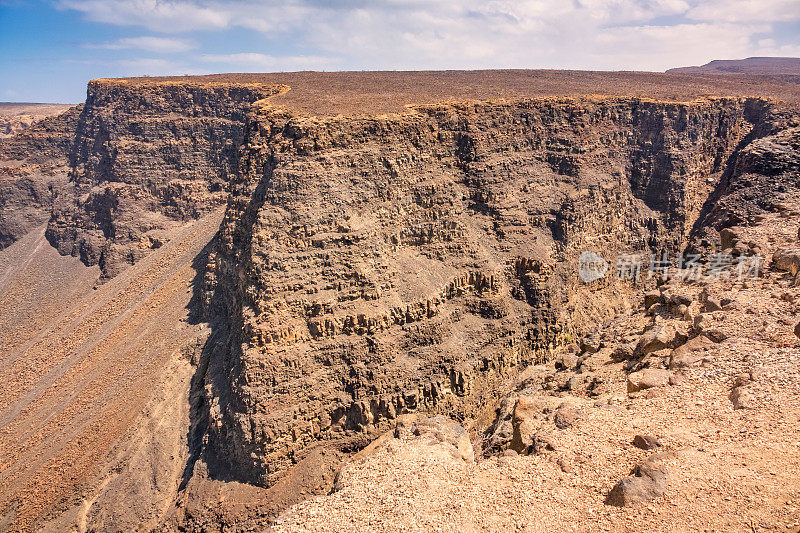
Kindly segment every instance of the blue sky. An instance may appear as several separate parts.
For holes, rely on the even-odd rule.
[[[383,0],[291,0],[287,1],[177,0],[0,0],[0,101],[81,102],[85,97],[86,82],[91,78],[143,75],[311,70],[499,68],[556,68],[613,70],[663,70],[675,66],[702,64],[710,60],[756,56],[800,56],[800,0]]]

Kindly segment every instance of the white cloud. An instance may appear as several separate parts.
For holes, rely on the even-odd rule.
[[[176,53],[188,51],[197,47],[197,45],[186,40],[170,38],[149,36],[141,36],[143,37],[123,38],[113,42],[98,44],[90,44],[86,47],[113,50],[138,49],[158,53]]]
[[[337,60],[321,56],[275,56],[259,53],[237,53],[233,54],[203,54],[200,59],[207,63],[214,63],[248,71],[256,71],[275,70],[279,71],[294,70],[324,70],[335,66]],[[230,67],[224,70],[232,70]]]
[[[764,30],[766,26],[760,25],[743,26],[730,24],[715,24],[701,23],[669,26],[634,26],[615,28],[599,36],[595,42],[595,46],[588,52],[594,61],[605,61],[610,68],[618,69],[655,70],[665,70],[676,65],[704,64],[714,59],[746,57],[752,50],[749,37]]]
[[[248,0],[61,0],[61,7],[81,11],[90,20],[118,25],[141,27],[156,33],[188,33],[202,31],[229,31],[228,46],[237,45],[236,31],[242,28],[262,33],[265,41],[262,50],[252,46],[244,54],[208,53],[191,60],[203,64],[237,65],[249,70],[355,69],[492,68],[511,67],[661,70],[675,66],[703,63],[711,59],[773,54],[796,54],[799,42],[789,42],[774,35],[774,23],[800,20],[800,0],[380,0]],[[160,52],[156,42],[139,43],[139,48]],[[273,51],[288,46],[304,53],[277,54]]]
[[[751,22],[755,21],[768,22],[783,22],[800,20],[800,2],[796,0],[711,0],[700,2],[687,12],[687,16],[692,19],[710,21],[733,22]]]
[[[142,26],[154,31],[170,33],[207,29],[223,29],[230,26],[231,14],[220,6],[204,7],[202,3],[187,1],[153,0],[61,0],[57,5],[62,8],[75,10],[84,13],[89,20],[123,26]]]

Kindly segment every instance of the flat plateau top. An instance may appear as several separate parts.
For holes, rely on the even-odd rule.
[[[287,84],[292,90],[271,99],[275,104],[313,115],[347,115],[393,113],[406,111],[406,106],[454,101],[553,96],[580,96],[597,95],[651,98],[664,100],[685,101],[708,96],[756,96],[782,100],[795,105],[800,104],[800,76],[709,75],[635,72],[612,72],[537,70],[484,70],[480,71],[422,71],[316,72],[229,74],[175,77],[125,78],[129,82],[147,84],[167,81],[193,83],[223,82],[232,83]]]

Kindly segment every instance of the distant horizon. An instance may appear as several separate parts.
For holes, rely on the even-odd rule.
[[[671,68],[703,65],[718,58],[800,57],[800,12],[796,0],[577,0],[522,0],[515,2],[472,0],[424,2],[417,0],[355,1],[299,0],[288,3],[269,0],[0,0],[0,101],[33,102],[78,102],[84,100],[86,80],[101,78],[206,74],[219,72],[382,71],[513,69],[660,72]]]

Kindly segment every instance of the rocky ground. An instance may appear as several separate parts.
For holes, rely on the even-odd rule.
[[[473,426],[475,462],[454,444],[453,429],[440,420],[428,424],[436,429],[408,430],[406,421],[341,470],[334,493],[296,505],[279,518],[273,531],[554,531],[682,530],[687,531],[800,531],[800,438],[800,304],[797,209],[786,206],[779,212],[762,218],[756,226],[727,230],[727,239],[758,246],[767,261],[757,278],[673,280],[649,291],[636,308],[615,318],[580,343],[564,348],[551,363],[527,369],[506,399],[493,426],[482,433]]]
[[[60,256],[45,240],[43,226],[0,252],[0,426],[0,483],[0,531],[86,529],[88,523],[95,530],[153,528],[171,508],[188,458],[186,437],[190,424],[188,395],[194,368],[191,358],[207,337],[208,327],[192,318],[191,307],[196,271],[191,265],[217,229],[221,213],[217,211],[171,235],[174,240],[107,285],[97,285],[99,269],[82,265],[77,258]]]
[[[800,517],[798,331],[800,86],[791,81],[748,77],[536,71],[245,74],[162,79],[94,80],[86,102],[0,142],[0,453],[0,530],[318,531],[365,530],[794,530]],[[678,279],[617,280],[613,254],[688,250],[704,257],[764,257],[760,275]],[[576,267],[584,249],[612,261],[605,278],[583,283]]]

